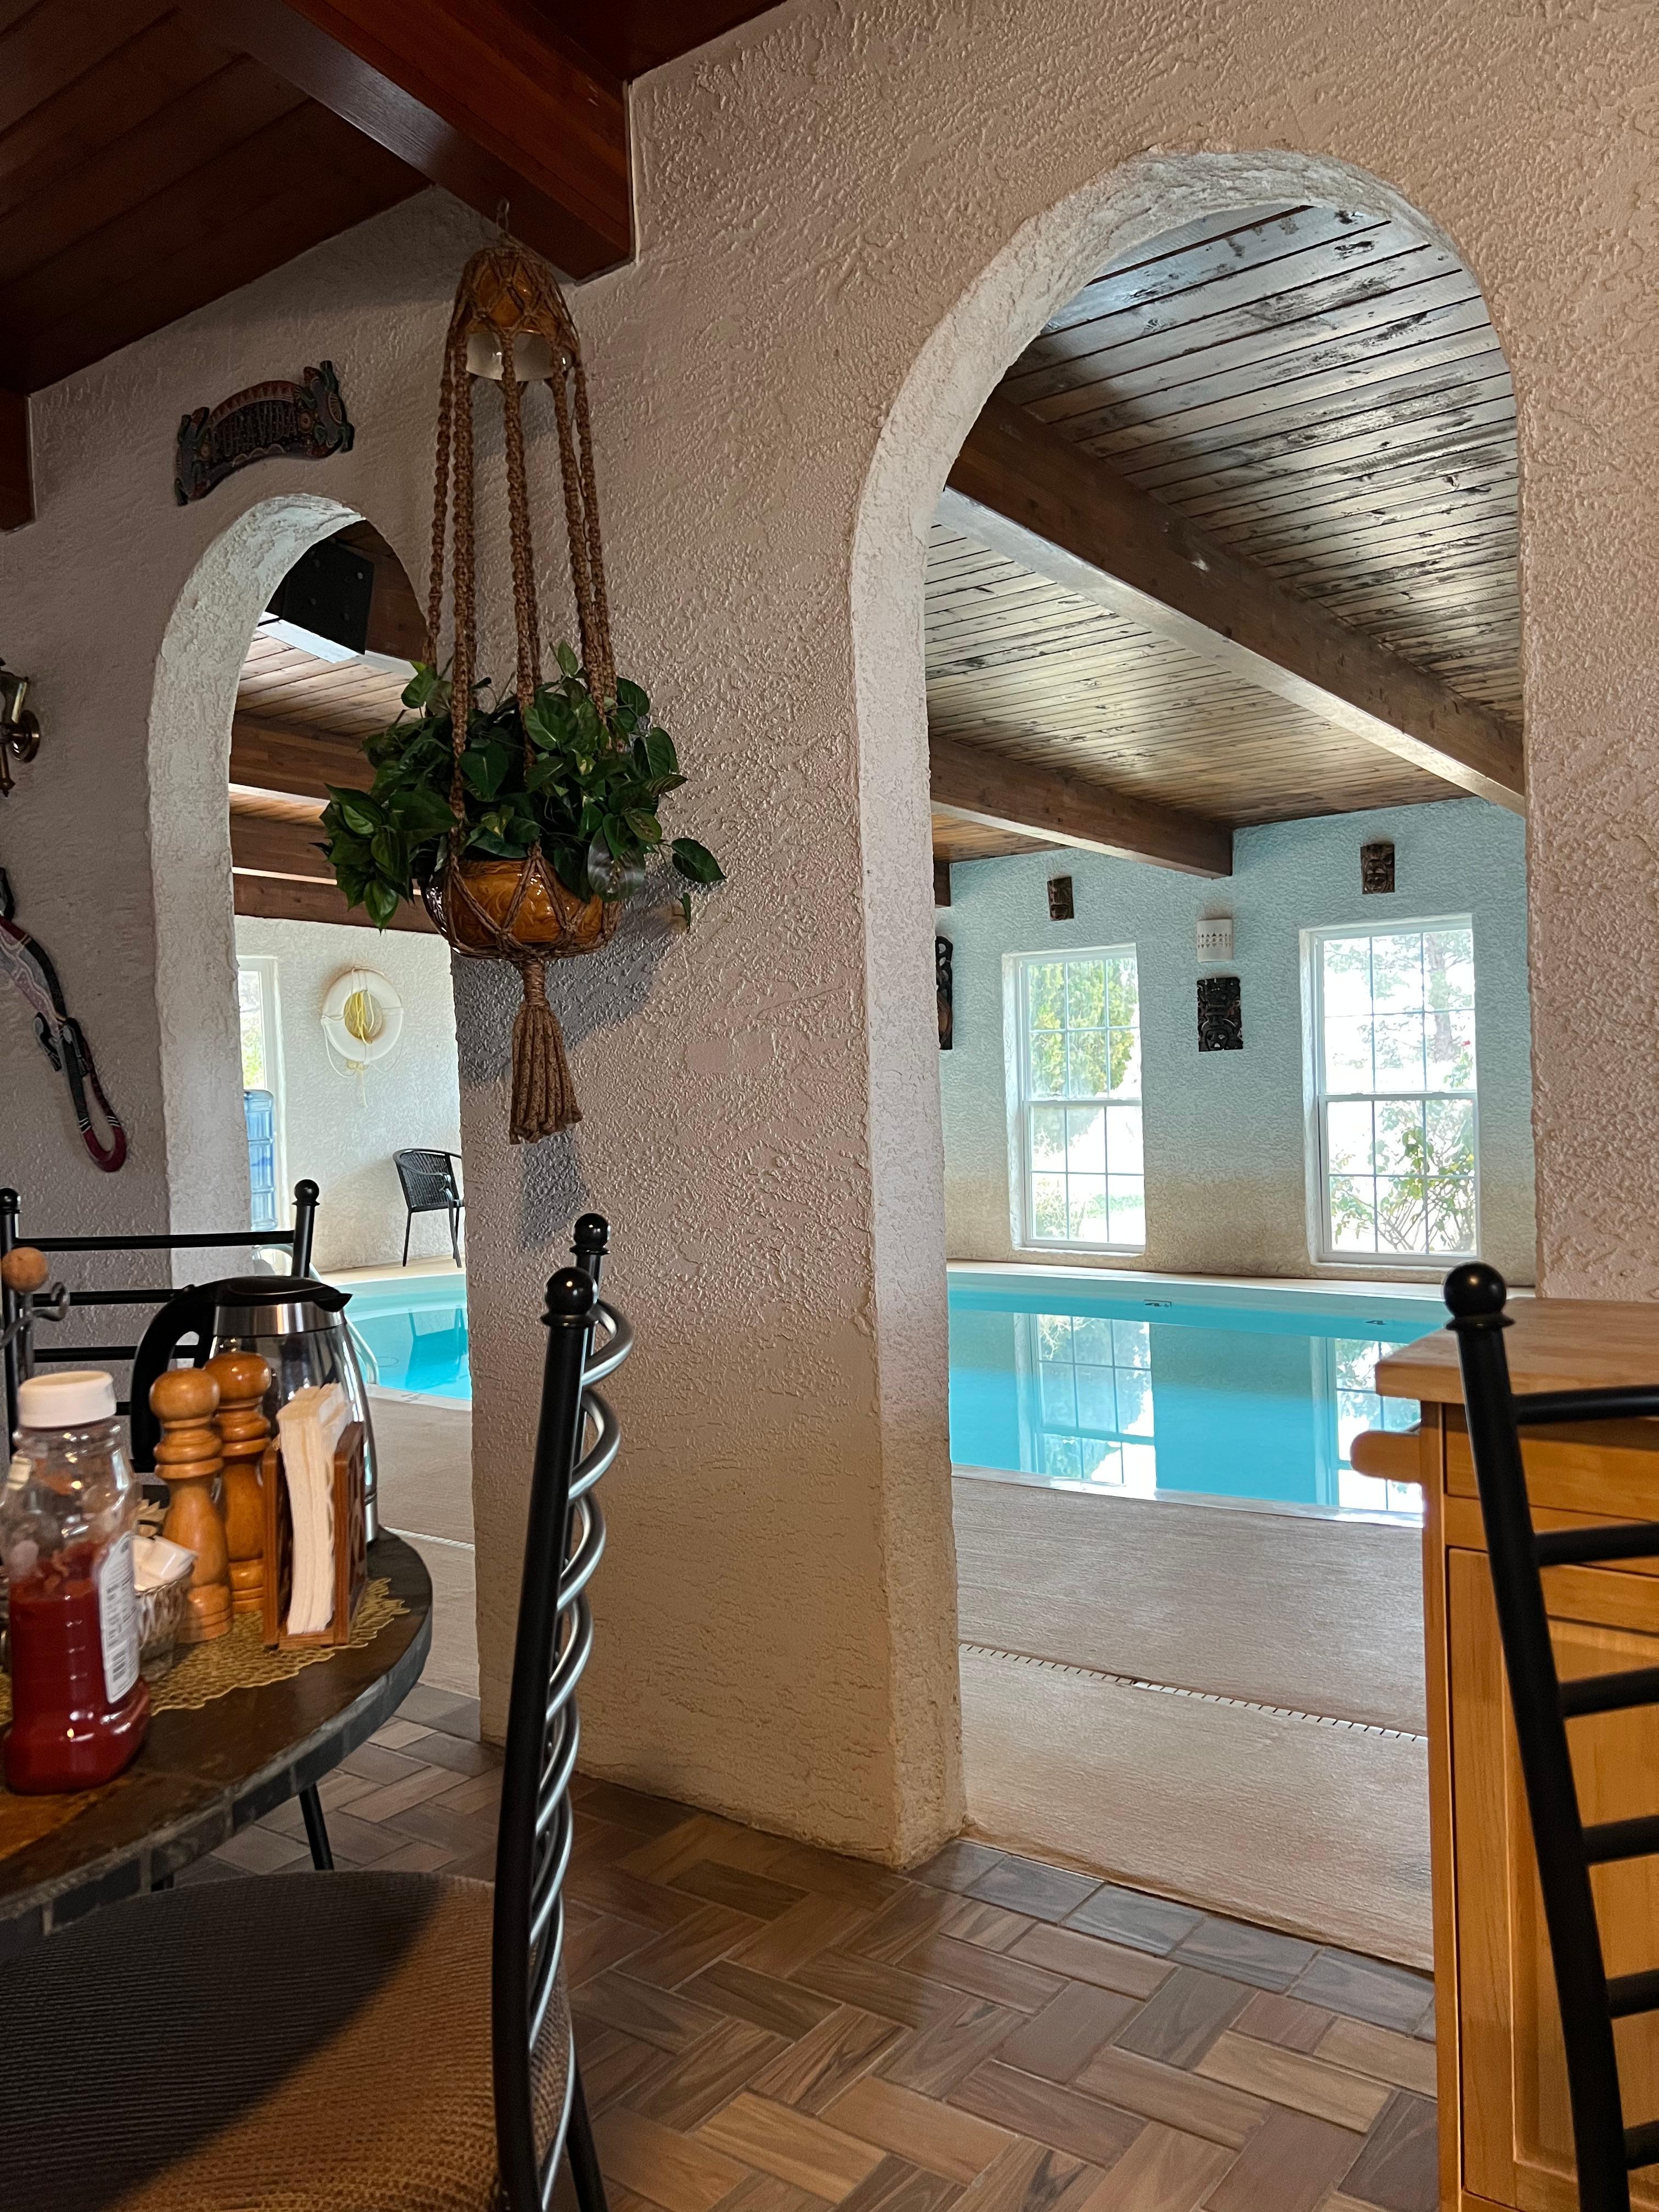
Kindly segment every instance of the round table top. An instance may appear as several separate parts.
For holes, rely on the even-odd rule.
[[[0,1796],[0,1962],[48,1933],[106,1904],[148,1891],[326,1774],[390,1717],[420,1676],[430,1644],[432,1592],[428,1572],[412,1546],[384,1534],[368,1550],[369,1574],[385,1577],[405,1608],[362,1649],[344,1648],[282,1681],[231,1692],[198,1710],[168,1710],[153,1714],[145,1744],[133,1764],[111,1784],[85,1794],[67,1820],[8,1844],[7,1807],[40,1806],[43,1800]]]

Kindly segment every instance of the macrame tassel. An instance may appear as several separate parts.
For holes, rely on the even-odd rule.
[[[515,1021],[512,1048],[513,1091],[509,1135],[511,1143],[534,1143],[573,1126],[581,1120],[559,1024],[546,999],[544,963],[529,960],[522,964],[523,1000]]]

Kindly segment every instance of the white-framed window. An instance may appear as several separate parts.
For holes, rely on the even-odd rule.
[[[1473,931],[1468,916],[1364,929],[1335,928],[1304,933],[1312,1049],[1311,1152],[1317,1257],[1331,1262],[1374,1258],[1395,1266],[1437,1263],[1474,1252],[1478,1238],[1478,1127]]]
[[[286,1224],[288,1209],[277,973],[278,963],[271,957],[238,954],[238,996],[245,1118],[249,1163],[252,1206],[250,1225],[254,1231],[279,1229]]]
[[[1135,948],[1129,945],[1056,957],[1029,956],[1013,963],[1013,1073],[1017,1098],[1013,1133],[1025,1243],[1140,1250],[1146,1243],[1138,981]]]

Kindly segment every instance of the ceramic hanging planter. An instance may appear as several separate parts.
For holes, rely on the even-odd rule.
[[[545,963],[591,953],[614,936],[623,906],[659,850],[690,884],[722,880],[713,854],[690,837],[665,842],[657,807],[684,780],[669,734],[653,721],[647,692],[616,675],[594,482],[586,378],[576,331],[550,269],[503,234],[463,270],[444,350],[436,459],[428,653],[404,699],[415,714],[365,745],[376,775],[369,793],[333,792],[323,820],[329,857],[347,897],[383,928],[402,898],[417,896],[457,953],[512,963],[523,983],[513,1041],[512,1141],[535,1142],[580,1120],[558,1022],[546,998]],[[473,387],[484,380],[500,388],[515,649],[515,684],[503,695],[477,676]],[[525,394],[540,385],[551,398],[580,653],[559,646],[555,675],[544,676],[525,435]],[[437,659],[446,631],[453,642],[447,671]]]

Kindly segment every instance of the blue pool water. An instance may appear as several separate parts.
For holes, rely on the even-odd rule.
[[[469,1363],[465,1278],[462,1275],[441,1275],[348,1285],[352,1292],[345,1314],[374,1358],[363,1364],[369,1380],[383,1388],[470,1403],[471,1394]]]
[[[1364,1427],[1409,1428],[1419,1417],[1414,1403],[1378,1398],[1372,1389],[1374,1364],[1383,1352],[1443,1325],[1444,1311],[1436,1299],[1097,1277],[1094,1280],[977,1271],[952,1273],[950,1295],[951,1455],[956,1465],[1012,1471],[1042,1481],[1149,1495],[1182,1493],[1420,1516],[1416,1488],[1356,1475],[1347,1462],[1352,1437]]]

